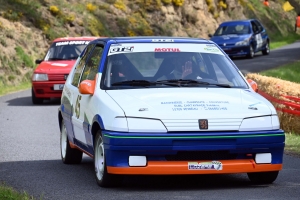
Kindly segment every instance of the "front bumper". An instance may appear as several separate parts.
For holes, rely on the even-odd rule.
[[[106,161],[108,173],[117,174],[189,174],[212,174],[241,173],[271,171],[278,171],[282,169],[282,163],[283,157],[285,136],[282,130],[274,131],[248,132],[233,132],[181,133],[154,134],[142,133],[123,133],[107,131],[103,131],[103,136],[105,148]],[[129,156],[144,156],[148,159],[146,166],[133,167],[129,166]],[[263,164],[257,164],[255,161],[255,153],[271,153],[271,163]],[[219,170],[211,166],[214,161],[220,162],[221,167]]]
[[[62,90],[56,90],[54,89],[54,85],[64,85],[65,83],[65,81],[35,81],[37,82],[32,82],[32,87],[34,91],[36,97],[39,98],[60,98],[62,94]]]
[[[250,53],[250,49],[249,46],[229,46],[227,47],[221,47],[225,53],[229,56],[244,56],[249,54]]]

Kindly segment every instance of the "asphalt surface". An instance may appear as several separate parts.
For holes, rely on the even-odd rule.
[[[285,199],[298,200],[300,196],[300,157],[284,155],[283,169],[274,183],[269,185],[252,185],[245,174],[221,175],[179,176],[130,176],[126,177],[121,187],[115,188],[102,188],[98,187],[95,180],[92,159],[85,156],[81,165],[67,165],[63,164],[60,157],[59,134],[57,111],[60,102],[54,100],[45,102],[45,104],[37,106],[32,104],[30,90],[26,90],[0,97],[0,182],[4,182],[20,191],[25,191],[39,199],[63,200],[76,199],[135,199],[139,200],[150,199],[232,199],[265,199],[280,200]],[[254,72],[279,66],[288,62],[300,59],[300,42],[274,51],[268,56],[256,55],[255,59],[233,59],[238,67],[247,72]]]
[[[263,56],[261,52],[256,53],[254,58],[252,59],[238,58],[233,58],[234,62],[237,66],[244,74],[249,73],[256,73],[261,71],[270,69],[274,68],[290,63],[300,60],[300,41],[295,42],[295,43],[279,48],[275,50],[271,50],[269,55],[264,55]]]

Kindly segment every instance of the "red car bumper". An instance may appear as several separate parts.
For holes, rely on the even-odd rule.
[[[62,90],[63,86],[65,83],[65,81],[35,81],[37,82],[32,82],[32,87],[36,97],[39,98],[60,98],[62,94]]]

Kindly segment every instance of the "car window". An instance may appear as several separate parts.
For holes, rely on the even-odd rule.
[[[215,33],[214,36],[228,35],[235,34],[239,35],[248,34],[250,33],[250,28],[249,24],[245,23],[240,23],[242,24],[237,24],[223,25],[218,28]]]
[[[84,80],[94,80],[96,74],[97,74],[100,61],[102,57],[103,49],[104,48],[102,44],[101,46],[100,44],[96,46],[95,47],[91,53],[91,57],[90,55],[89,58],[87,62],[82,75],[81,79],[80,83],[81,82]]]
[[[263,31],[263,28],[260,22],[256,20],[254,22],[256,25],[259,33]]]
[[[71,84],[77,87],[79,83],[80,77],[81,74],[83,69],[84,69],[85,64],[88,57],[88,56],[95,45],[93,43],[92,45],[88,45],[86,49],[85,49],[83,53],[82,51],[82,56],[79,61],[75,69],[73,77],[72,82]]]
[[[76,60],[79,56],[80,54],[90,41],[62,41],[60,42],[56,42],[52,44],[51,45],[44,59],[45,61],[64,60]]]
[[[259,28],[254,21],[251,21],[252,29],[255,34],[259,33]]]
[[[228,84],[233,87],[242,88],[248,88],[244,80],[238,72],[238,70],[219,49],[218,47],[213,44],[183,44],[179,43],[167,45],[171,47],[166,48],[161,44],[155,44],[155,49],[152,44],[144,44],[123,44],[127,47],[117,47],[122,50],[114,50],[111,46],[103,74],[103,81],[105,89],[117,89],[136,88],[135,86],[123,85],[120,82],[136,80],[141,81],[147,81],[154,82],[158,81],[185,80],[190,80],[203,81],[212,84]],[[155,84],[148,87],[173,87],[169,85],[155,85]],[[202,85],[192,85],[195,87],[199,87]]]

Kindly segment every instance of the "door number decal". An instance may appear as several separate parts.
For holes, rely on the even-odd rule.
[[[77,119],[78,117],[79,119],[80,113],[80,101],[82,96],[78,95],[76,102],[75,109],[74,107],[75,110],[74,111]]]

